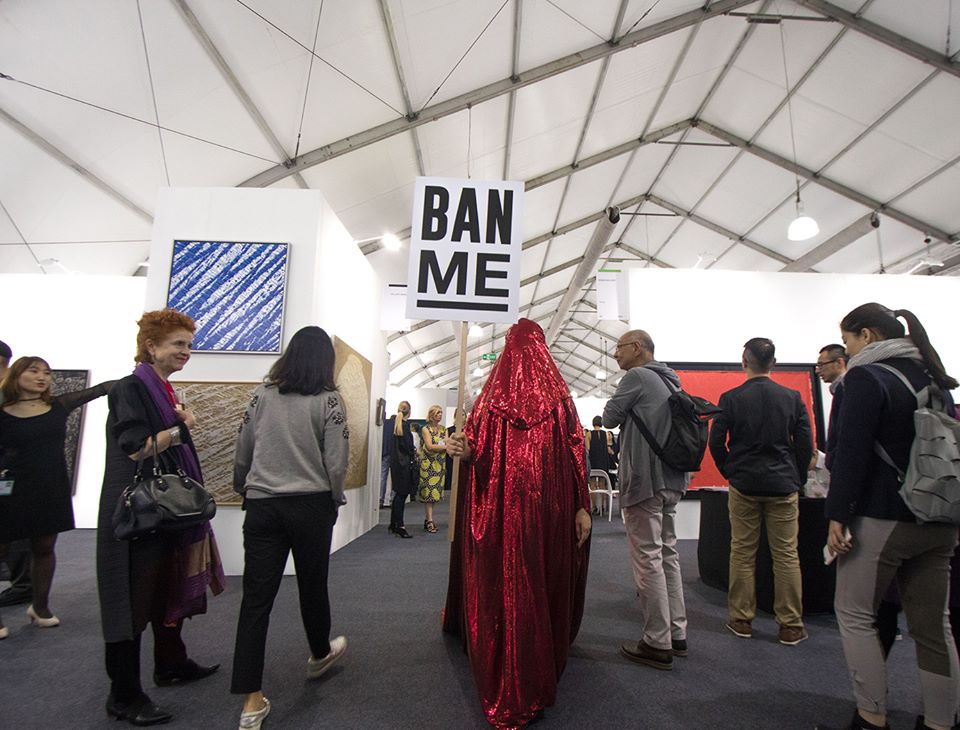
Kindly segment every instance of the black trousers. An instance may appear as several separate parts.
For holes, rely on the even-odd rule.
[[[272,607],[279,588],[288,554],[292,551],[296,570],[301,616],[313,658],[322,658],[330,652],[329,638],[331,623],[328,589],[328,570],[333,528],[337,518],[337,508],[329,492],[297,496],[247,499],[243,530],[245,561],[243,579],[243,595],[237,627],[231,688],[231,693],[246,694],[261,690],[266,639]]]
[[[141,632],[132,639],[126,641],[105,643],[105,661],[107,673],[111,681],[111,693],[116,701],[122,704],[127,704],[145,696],[141,683],[140,670]],[[189,661],[181,636],[182,620],[174,626],[164,626],[161,621],[151,623],[154,635],[154,660],[155,672],[159,673],[177,670],[185,666]]]

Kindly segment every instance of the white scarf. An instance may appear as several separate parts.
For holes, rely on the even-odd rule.
[[[850,358],[847,364],[847,372],[855,367],[894,358],[906,358],[916,361],[922,368],[926,369],[926,364],[918,349],[908,337],[884,340],[868,344],[859,352]],[[845,376],[846,372],[829,385],[830,393],[834,394]]]

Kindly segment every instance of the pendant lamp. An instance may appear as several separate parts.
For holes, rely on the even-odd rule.
[[[788,76],[783,25],[779,26],[787,102],[788,117],[791,140],[796,189],[796,198],[795,202],[796,216],[788,227],[787,236],[790,241],[804,241],[815,237],[819,232],[819,226],[813,218],[805,214],[800,195],[800,182],[799,178],[796,145],[792,107],[792,94]]]

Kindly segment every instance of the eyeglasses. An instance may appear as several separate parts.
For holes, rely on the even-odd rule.
[[[841,358],[835,358],[830,360],[829,360],[822,363],[818,361],[815,365],[815,370],[820,370],[824,367],[832,363],[837,362]]]
[[[629,341],[627,342],[617,343],[611,353],[615,355],[618,350],[622,347],[633,344],[642,344],[638,341]]]

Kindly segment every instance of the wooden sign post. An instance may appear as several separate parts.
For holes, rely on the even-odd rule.
[[[488,181],[419,177],[415,180],[406,307],[406,318],[461,321],[458,402],[455,432],[462,433],[466,383],[467,353],[467,321],[513,323],[518,320],[522,245],[522,210],[524,183],[515,181]],[[460,460],[455,457],[453,464],[449,538],[453,540]]]

